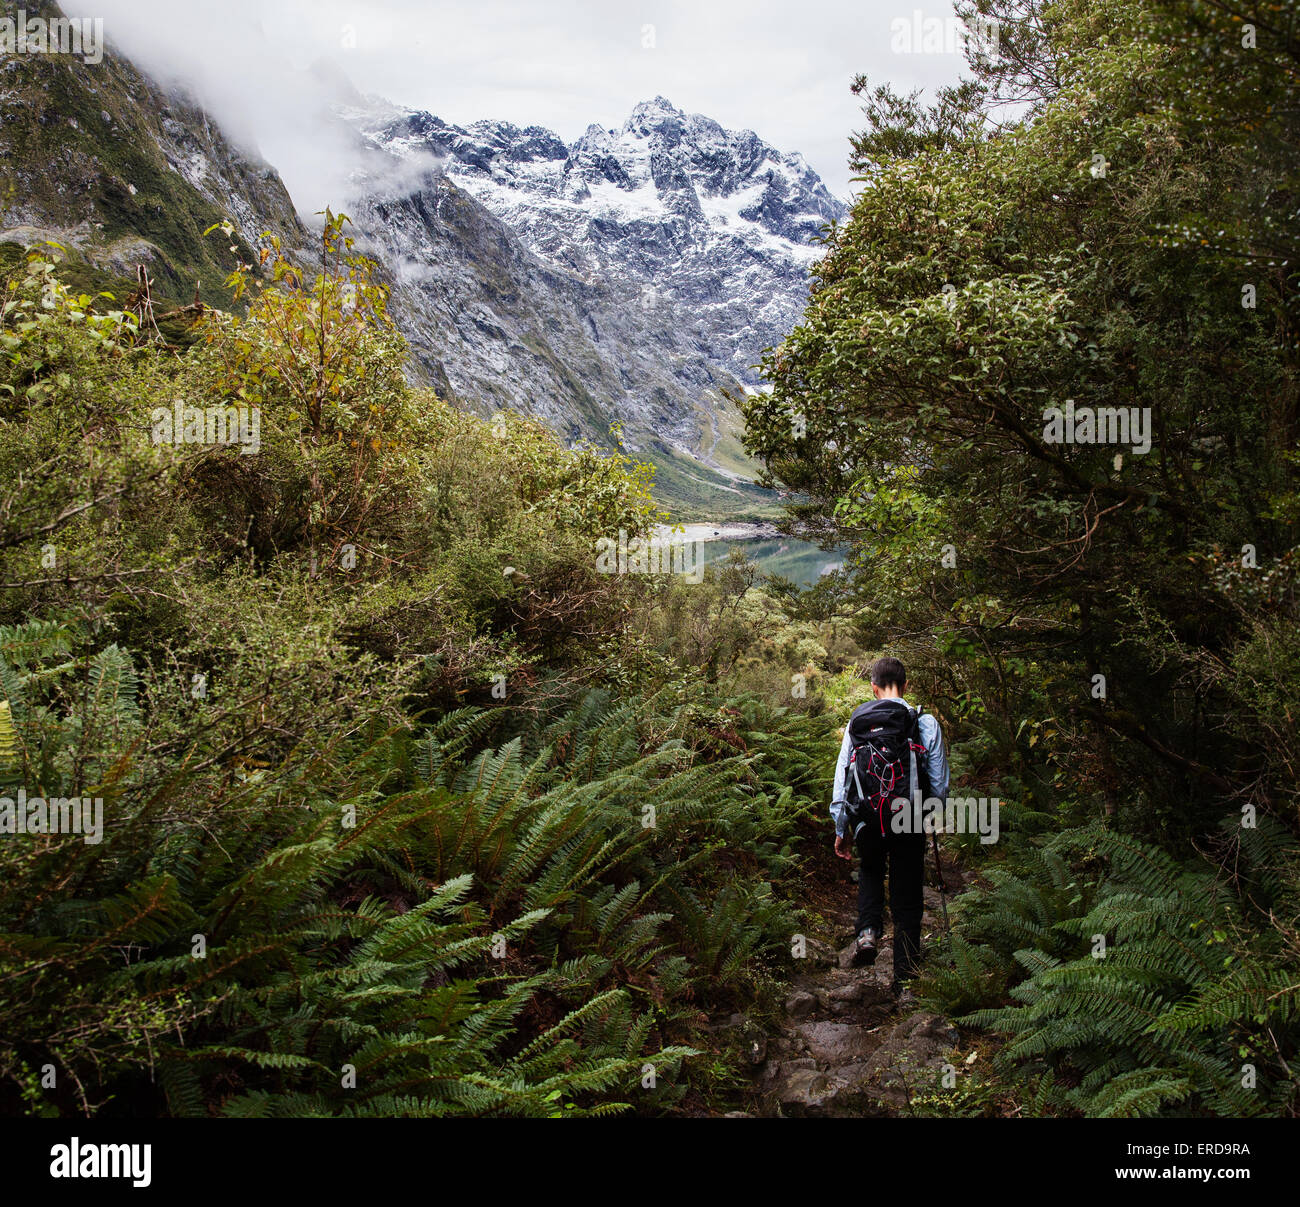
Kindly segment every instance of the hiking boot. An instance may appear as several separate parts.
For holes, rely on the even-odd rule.
[[[877,932],[869,928],[861,931],[857,937],[851,961],[852,967],[862,967],[874,964],[877,954]]]

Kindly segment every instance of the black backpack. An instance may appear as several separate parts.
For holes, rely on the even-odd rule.
[[[911,802],[914,787],[919,787],[923,801],[931,795],[923,758],[924,746],[919,742],[918,723],[923,709],[913,710],[899,699],[886,698],[871,701],[854,710],[848,724],[851,747],[846,779],[845,796],[853,835],[861,824],[877,825],[883,838],[889,828],[886,819],[903,807],[898,800]],[[913,766],[916,770],[918,785],[912,783]]]

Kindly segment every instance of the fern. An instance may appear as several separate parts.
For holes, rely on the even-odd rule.
[[[200,806],[197,774],[182,764],[145,789],[118,754],[118,821],[100,849],[77,845],[77,891],[33,902],[7,919],[0,939],[32,1004],[11,1012],[15,1035],[35,1031],[57,986],[84,985],[101,999],[90,1047],[60,1046],[58,1060],[99,1062],[127,1085],[132,1067],[151,1070],[172,1113],[259,1117],[400,1114],[413,1116],[602,1114],[666,1109],[685,1094],[697,1049],[688,1041],[703,1007],[731,1011],[765,989],[796,925],[793,909],[772,891],[771,879],[795,864],[789,836],[803,806],[753,754],[702,760],[690,746],[694,714],[669,692],[652,701],[618,701],[594,691],[526,733],[484,742],[514,718],[495,710],[458,709],[416,734],[402,729],[367,742],[330,741],[303,758],[231,782],[219,815]],[[143,715],[138,677],[126,652],[111,646],[82,659],[78,712],[55,713],[60,675],[39,683],[48,700],[31,714],[41,765],[65,775],[109,765],[102,754],[129,743]],[[740,845],[756,871],[740,874],[719,857]],[[40,654],[59,648],[28,642],[28,676]],[[656,1088],[641,1086],[646,1065],[656,1069]],[[66,756],[84,747],[91,756],[81,764]]]
[[[1164,853],[1130,836],[1092,826],[1062,833],[1022,863],[1018,875],[1001,868],[989,874],[990,887],[965,894],[957,911],[961,932],[954,942],[956,969],[932,975],[927,992],[942,1004],[961,1008],[961,1022],[1005,1035],[997,1066],[1010,1075],[1043,1062],[1076,1078],[1056,1100],[1088,1115],[1126,1117],[1199,1109],[1227,1115],[1267,1114],[1293,1098],[1297,1087],[1286,1061],[1275,1058],[1276,1042],[1296,1020],[1297,971],[1267,968],[1232,944],[1237,907],[1208,867],[1183,868]],[[1106,871],[1089,888],[1074,867],[1093,866],[1101,859]],[[1244,1085],[1243,1063],[1264,1069],[1258,1092]],[[1094,949],[1095,935],[1105,936],[1105,948]]]

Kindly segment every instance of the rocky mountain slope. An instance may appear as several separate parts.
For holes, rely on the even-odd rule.
[[[738,438],[741,424],[729,397],[740,395],[744,385],[679,326],[679,315],[668,303],[642,303],[616,284],[580,275],[532,253],[514,231],[432,163],[400,158],[372,140],[365,140],[353,178],[355,193],[345,207],[357,226],[362,248],[383,262],[393,286],[393,313],[412,347],[414,368],[443,394],[484,413],[505,407],[537,416],[568,440],[588,439],[612,447],[611,427],[619,428],[624,447],[650,459],[681,487],[702,474],[725,486],[727,474],[743,470]]]
[[[208,115],[189,98],[166,93],[122,56],[108,52],[101,63],[87,64],[75,55],[8,54],[0,62],[0,241],[20,245],[54,238],[108,277],[130,280],[143,262],[162,290],[189,301],[198,282],[205,300],[222,305],[229,299],[221,284],[235,263],[225,240],[202,235],[213,224],[229,217],[238,232],[235,244],[246,259],[266,229],[278,234],[289,248],[305,248],[308,240],[289,195],[274,169],[230,144]],[[30,0],[24,7],[30,16],[58,16],[58,8],[41,0]]]
[[[638,105],[620,131],[592,127],[570,146],[549,130],[484,120],[462,129],[433,116],[344,90],[331,107],[363,140],[349,209],[396,280],[399,320],[429,378],[443,391],[481,409],[507,405],[535,413],[568,437],[607,441],[610,424],[617,424],[626,447],[656,463],[661,491],[678,503],[730,496],[742,508],[759,498],[744,482],[752,468],[738,444],[741,424],[733,399],[759,383],[754,368],[764,348],[780,341],[802,313],[819,231],[846,212],[798,154],[783,155],[750,132],[729,132],[707,117],[684,114],[662,98]]]
[[[392,313],[412,346],[412,373],[460,404],[485,413],[506,407],[537,416],[566,438],[622,447],[655,463],[660,493],[687,516],[746,512],[767,499],[747,482],[753,468],[740,447],[741,422],[733,399],[758,384],[753,367],[763,348],[780,340],[801,314],[818,230],[845,212],[798,155],[782,155],[751,132],[731,133],[704,116],[683,114],[661,98],[638,106],[620,131],[592,127],[570,146],[548,131],[483,121],[465,129],[355,93],[344,79],[316,77],[323,120],[344,133],[350,195],[336,201],[353,219],[361,248],[379,259],[393,290]],[[158,293],[188,301],[197,287],[211,305],[228,303],[221,283],[236,259],[222,239],[202,232],[226,216],[235,223],[237,253],[244,259],[268,229],[305,261],[311,237],[275,169],[235,145],[193,99],[159,87],[112,47],[99,65],[66,55],[13,55],[0,64],[0,244],[55,239],[69,247],[87,286],[130,289],[138,264],[146,264]],[[33,0],[29,12],[58,13],[47,0]]]
[[[808,268],[819,253],[814,243],[823,227],[846,213],[799,154],[782,154],[749,131],[730,132],[708,117],[684,113],[661,96],[637,106],[619,131],[593,125],[570,146],[549,130],[481,120],[464,130],[429,114],[376,103],[340,106],[338,110],[376,143],[410,161],[434,159],[448,177],[480,201],[544,261],[586,283],[599,282],[628,304],[675,323],[710,360],[751,385],[758,384],[753,367],[764,348],[780,341],[800,317],[806,297]]]

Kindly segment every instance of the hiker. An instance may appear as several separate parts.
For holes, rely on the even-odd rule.
[[[914,974],[919,958],[923,904],[922,887],[926,834],[915,822],[919,811],[911,807],[912,800],[945,802],[950,775],[938,720],[922,709],[913,710],[906,700],[906,670],[899,659],[884,656],[874,662],[869,673],[874,698],[855,709],[846,727],[836,768],[830,811],[836,827],[835,854],[851,860],[855,841],[860,859],[857,924],[852,963],[855,968],[875,963],[882,924],[887,864],[893,929],[894,976],[891,988],[901,998]]]

